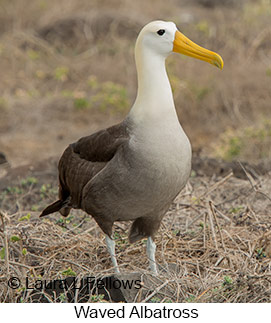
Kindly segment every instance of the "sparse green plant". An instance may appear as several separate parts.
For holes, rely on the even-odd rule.
[[[74,216],[73,215],[69,215],[69,216],[65,218],[65,221],[68,225],[74,218]]]
[[[113,82],[109,82],[99,83],[96,78],[97,77],[93,76],[89,79],[88,83],[93,92],[88,99],[85,93],[85,96],[76,97],[74,95],[74,105],[76,109],[97,108],[102,111],[107,110],[111,110],[121,112],[125,110],[129,105],[126,89],[121,85]]]
[[[113,237],[114,235],[114,239],[116,243],[116,244],[121,250],[126,246],[128,242],[120,233],[115,231]]]
[[[5,259],[5,247],[2,247],[1,251],[0,249],[0,257],[2,260]]]
[[[155,296],[151,298],[150,301],[152,303],[160,303],[161,301],[161,299],[159,297]]]
[[[6,109],[8,105],[8,104],[7,100],[3,97],[0,97],[0,109]]]
[[[22,192],[23,192],[21,188],[17,186],[13,186],[15,187],[7,187],[6,190],[8,193],[15,194],[22,194]]]
[[[67,299],[65,293],[61,293],[59,296],[59,300],[62,304],[63,303],[67,302]]]
[[[43,184],[40,189],[40,192],[44,194],[45,193],[47,192],[50,187],[50,185],[48,184]]]
[[[200,203],[200,199],[198,197],[194,196],[192,196],[191,199],[191,203],[195,205],[196,205]]]
[[[175,229],[174,231],[173,229],[173,235],[175,235],[175,236],[179,234],[180,232],[180,230],[179,229]]]
[[[103,294],[100,294],[96,295],[91,295],[91,299],[90,297],[91,302],[96,303],[103,301],[104,297],[104,296]]]
[[[211,91],[211,88],[204,85],[205,86],[199,85],[201,84],[197,84],[194,82],[187,82],[186,86],[191,92],[194,98],[199,102],[203,100]]]
[[[29,221],[29,220],[31,216],[31,214],[30,213],[26,213],[28,214],[19,218],[19,221]]]
[[[74,220],[74,216],[72,215],[67,216],[69,217],[59,217],[56,221],[55,223],[63,227],[64,227],[69,224]],[[77,226],[77,224],[75,223],[71,224],[74,226]]]
[[[241,138],[239,137],[233,137],[229,139],[229,147],[227,152],[226,159],[231,159],[235,157],[240,155],[241,149],[243,144]]]
[[[38,69],[39,70],[36,70],[35,74],[36,78],[42,80],[46,77],[46,73],[42,70]]]
[[[195,170],[191,170],[190,178],[191,177],[192,178],[196,177],[197,174]]]
[[[89,108],[91,106],[90,101],[86,98],[75,98],[74,100],[74,104],[75,108],[79,110]]]
[[[196,297],[193,295],[189,296],[188,299],[187,297],[185,301],[188,303],[191,303],[195,301]]]
[[[269,0],[262,0],[258,1],[250,1],[244,5],[243,14],[244,20],[248,23],[254,23],[258,21],[261,16],[271,16],[271,4]]]
[[[12,235],[10,239],[12,242],[16,242],[20,240],[20,237],[15,235],[13,237]]]
[[[91,75],[88,80],[88,82],[87,82],[91,89],[95,90],[95,89],[99,88],[99,84],[97,80],[97,77],[95,75]]]
[[[215,152],[216,156],[228,161],[231,161],[236,159],[247,160],[257,160],[265,158],[271,158],[271,120],[263,120],[261,124],[254,126],[242,128],[236,129],[238,130],[229,129],[222,134],[220,138],[220,144],[215,148]]]
[[[37,178],[33,177],[27,177],[27,178],[22,180],[21,183],[22,186],[33,185],[38,183],[38,182]]]
[[[65,221],[63,217],[61,217],[56,220],[56,224],[58,224],[62,225],[66,222]]]
[[[73,93],[74,101],[74,107],[77,109],[97,108],[101,111],[107,110],[111,110],[119,112],[126,110],[129,105],[129,103],[126,89],[121,85],[117,83],[113,82],[99,82],[96,76],[92,75],[88,80],[88,84],[92,91],[92,92],[88,98],[86,94],[82,96],[78,97]]]
[[[59,81],[63,82],[67,80],[68,79],[69,69],[68,67],[64,66],[59,66],[61,67],[57,67],[54,72],[55,79],[57,79]]]
[[[169,298],[165,298],[167,299],[164,299],[163,303],[173,303],[173,301]]]
[[[237,207],[233,207],[229,210],[229,214],[230,213],[236,214],[239,213],[244,210],[244,207],[242,206],[235,206]]]
[[[61,93],[62,96],[68,98],[73,98],[74,96],[74,92],[66,89],[64,90],[62,90]]]
[[[44,198],[49,195],[52,194],[57,194],[57,188],[51,186],[51,184],[43,184],[40,189],[40,194],[42,198]]]
[[[35,212],[39,210],[39,205],[32,205],[31,207],[31,211],[34,211]]]
[[[196,30],[201,32],[207,36],[207,38],[210,34],[210,27],[207,21],[203,20],[201,21],[196,24],[195,23],[195,28]]]
[[[223,280],[223,284],[221,285],[226,286],[227,285],[228,286],[233,284],[232,278],[229,276],[224,276]]]
[[[31,49],[30,48],[27,52],[28,57],[32,60],[38,60],[40,57],[40,53],[38,51]]]
[[[36,98],[40,96],[40,92],[36,89],[31,89],[33,90],[29,90],[26,92],[28,96],[32,98]]]
[[[266,257],[266,253],[265,253],[263,248],[260,248],[256,249],[257,256],[256,254],[257,259],[265,258]]]
[[[76,272],[74,271],[69,267],[69,268],[61,272],[63,276],[76,276]]]
[[[116,239],[117,239],[121,238],[121,236],[119,232],[115,231],[113,235],[115,240]]]
[[[91,97],[91,101],[90,101],[92,105],[99,107],[99,109],[103,111],[111,107],[117,111],[121,111],[125,110],[128,106],[128,102],[126,90],[124,87],[116,83],[110,82],[106,82],[101,84],[96,93]]]

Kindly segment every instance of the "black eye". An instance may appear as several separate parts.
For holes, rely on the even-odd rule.
[[[161,36],[165,33],[165,30],[163,29],[161,29],[157,31],[157,34]]]

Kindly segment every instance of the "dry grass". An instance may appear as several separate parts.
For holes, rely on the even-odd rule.
[[[271,201],[269,195],[271,184],[271,174],[255,179],[239,180],[230,173],[223,177],[192,177],[189,183],[168,212],[156,237],[157,249],[157,261],[160,266],[160,273],[155,292],[150,287],[147,301],[178,302],[271,302],[270,259],[271,255],[270,216]],[[1,301],[30,301],[27,297],[22,297],[22,288],[12,291],[7,288],[7,278],[14,276],[19,277],[23,283],[28,276],[30,280],[44,279],[42,280],[64,279],[66,270],[75,273],[77,277],[106,275],[112,272],[112,265],[105,246],[104,236],[94,221],[81,211],[74,211],[66,220],[59,215],[53,215],[43,220],[38,218],[39,212],[29,210],[37,205],[39,209],[55,198],[55,180],[45,188],[43,183],[44,178],[39,179],[38,170],[32,174],[36,180],[30,177],[5,190],[1,197],[1,203],[6,212],[1,213],[2,222],[1,233],[2,246],[8,250],[7,258],[1,260]],[[136,272],[148,275],[148,261],[145,252],[145,241],[131,245],[127,243],[127,223],[122,222],[115,225],[116,251],[121,273]],[[14,241],[14,236],[18,237],[19,241]],[[49,176],[46,183],[50,183]],[[166,285],[167,291],[163,291]]]

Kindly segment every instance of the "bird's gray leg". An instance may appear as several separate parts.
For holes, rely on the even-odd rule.
[[[147,254],[149,261],[150,269],[153,273],[153,274],[157,275],[158,274],[157,269],[155,258],[156,245],[155,244],[151,237],[148,237],[147,244]]]
[[[115,272],[118,273],[120,272],[118,266],[115,253],[115,241],[112,239],[107,235],[106,236],[106,242],[107,248],[111,257],[112,262],[114,267]]]

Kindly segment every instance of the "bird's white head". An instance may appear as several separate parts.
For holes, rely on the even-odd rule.
[[[157,21],[153,21],[144,26],[139,35],[137,41],[136,47],[142,46],[145,49],[152,52],[152,56],[153,55],[157,54],[166,57],[171,53],[173,49],[173,45],[175,34],[177,30],[176,25],[172,22]]]
[[[136,45],[136,50],[139,49],[147,51],[153,56],[157,55],[162,56],[166,58],[170,53],[175,52],[196,58],[205,61],[222,69],[223,67],[223,61],[220,55],[214,52],[208,50],[196,44],[189,39],[181,33],[173,22],[157,21],[152,21],[143,27],[138,37]]]

